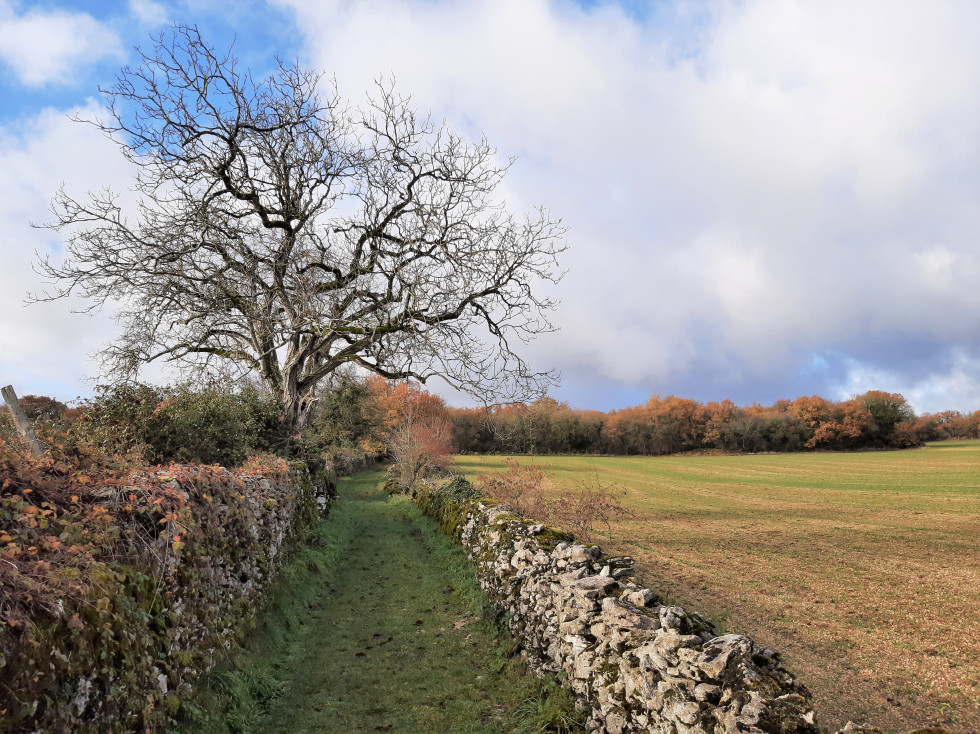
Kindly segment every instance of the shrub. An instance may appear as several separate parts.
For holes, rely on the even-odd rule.
[[[18,440],[18,435],[12,419],[6,407],[0,408],[0,439],[10,444]]]
[[[367,383],[343,374],[334,383],[319,392],[317,405],[307,428],[304,432],[304,440],[308,445],[325,449],[344,448],[351,452],[357,451],[362,455],[378,456],[384,452],[381,412]]]
[[[452,477],[444,483],[438,489],[439,493],[447,500],[451,502],[457,503],[480,498],[482,495],[481,491],[477,488],[465,478],[457,475]]]
[[[508,505],[517,513],[542,522],[549,522],[552,512],[551,504],[544,492],[544,484],[547,478],[543,469],[532,463],[522,465],[516,458],[505,458],[504,462],[507,467],[504,471],[478,474],[477,485],[483,495]]]
[[[153,464],[174,462],[237,467],[251,454],[269,452],[284,447],[281,413],[275,400],[252,387],[232,391],[226,386],[211,386],[196,390],[186,385],[164,388],[140,384],[100,388],[97,398],[84,403],[71,420],[69,435],[73,447],[84,453],[86,448],[108,455],[127,457]]]
[[[148,460],[152,463],[178,462],[211,465],[238,466],[251,454],[271,451],[284,440],[280,409],[276,401],[250,387],[234,393],[213,387],[197,391],[184,387],[164,391],[164,399],[155,408],[147,427]]]
[[[47,421],[56,421],[63,417],[67,410],[67,406],[63,403],[49,397],[29,394],[18,399],[22,409],[29,420],[36,422],[40,420]]]
[[[408,420],[391,431],[389,438],[389,451],[394,462],[392,468],[396,471],[399,482],[405,490],[419,480],[427,478],[446,470],[452,463],[452,427],[448,421],[440,418],[430,418],[423,420]]]
[[[920,434],[919,427],[915,421],[906,420],[897,423],[893,426],[890,438],[890,445],[896,448],[910,448],[923,445],[924,436]]]
[[[557,497],[551,496],[545,491],[547,476],[543,469],[533,464],[521,465],[517,459],[509,458],[504,460],[507,467],[504,471],[478,475],[477,486],[482,495],[507,504],[517,513],[534,520],[560,528],[570,532],[581,541],[592,542],[601,524],[608,530],[613,517],[631,515],[630,511],[621,505],[613,486],[603,485],[596,476],[592,481],[580,481],[578,491]]]

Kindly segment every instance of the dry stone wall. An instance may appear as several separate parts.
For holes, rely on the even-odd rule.
[[[304,537],[304,530],[329,510],[334,488],[329,482],[315,484],[304,466],[277,463],[260,471],[235,473],[219,467],[174,466],[137,471],[123,483],[93,488],[83,500],[114,522],[106,531],[127,538],[132,555],[94,565],[88,573],[97,574],[106,595],[92,602],[67,598],[50,611],[39,610],[29,626],[18,634],[0,634],[0,732],[79,733],[162,731],[218,653],[229,647],[246,630],[293,547]],[[130,519],[132,505],[141,499],[156,510],[142,522]]]
[[[480,500],[453,502],[434,488],[418,489],[415,501],[464,546],[476,567],[481,586],[496,609],[504,614],[533,672],[560,674],[589,712],[590,732],[614,734],[645,732],[657,734],[818,734],[818,727],[809,692],[781,665],[777,651],[756,645],[746,635],[717,635],[711,623],[697,614],[663,604],[656,593],[633,582],[633,558],[605,556],[599,547],[572,543],[570,537],[513,514],[507,507]],[[847,731],[874,731],[869,727],[848,725]]]
[[[237,516],[239,521],[233,524],[200,522],[199,532],[209,540],[200,545],[209,549],[203,553],[161,555],[169,560],[168,576],[175,581],[173,588],[164,592],[167,605],[160,611],[174,622],[168,636],[169,650],[167,672],[156,676],[161,692],[166,694],[168,689],[189,690],[195,679],[210,666],[219,651],[229,648],[262,605],[264,592],[287,560],[290,551],[317,516],[326,517],[330,506],[330,487],[313,485],[306,469],[296,466],[288,474],[262,477],[238,474],[220,467],[209,469],[210,486],[234,487],[234,494],[215,506],[216,518]],[[208,494],[208,484],[181,482],[178,477],[168,483],[189,502]],[[180,665],[181,660],[193,661],[192,665]],[[222,542],[215,542],[219,536],[225,536]]]

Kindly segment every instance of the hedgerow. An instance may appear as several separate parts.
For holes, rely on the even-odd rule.
[[[81,441],[87,441],[103,453],[134,456],[149,464],[173,462],[237,467],[251,454],[283,449],[288,440],[283,427],[280,408],[273,398],[249,386],[233,390],[224,384],[196,388],[186,385],[159,387],[144,385],[126,385],[101,388],[98,395],[67,414],[71,434]]]
[[[15,439],[0,437],[0,732],[35,731],[108,732],[156,730],[172,719],[198,674],[209,668],[212,657],[247,629],[257,597],[291,546],[317,515],[317,499],[305,470],[290,469],[283,460],[269,456],[249,462],[236,474],[216,466],[175,466],[135,469],[118,454],[102,453],[65,432],[62,437],[75,444],[52,443],[50,456],[34,460]],[[57,440],[57,432],[49,428],[46,438]]]

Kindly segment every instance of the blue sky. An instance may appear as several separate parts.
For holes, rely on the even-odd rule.
[[[99,368],[92,356],[115,333],[111,315],[77,316],[68,302],[21,306],[27,292],[41,286],[31,267],[34,251],[58,254],[58,239],[28,225],[43,220],[51,196],[62,182],[76,194],[105,185],[124,190],[132,174],[111,145],[90,127],[68,121],[70,112],[99,113],[97,88],[132,58],[132,47],[175,22],[197,24],[215,45],[236,42],[236,55],[258,75],[279,55],[335,75],[342,94],[357,105],[376,76],[390,73],[418,107],[472,137],[484,133],[503,155],[519,156],[505,185],[507,201],[517,211],[543,204],[568,225],[567,276],[555,292],[563,302],[554,319],[562,331],[539,339],[525,351],[534,367],[559,369],[564,381],[554,395],[579,407],[606,409],[642,402],[652,393],[748,403],[815,394],[838,399],[873,388],[901,392],[921,411],[980,409],[980,47],[980,5],[954,0],[827,0],[819,3],[785,0],[618,2],[519,0],[440,0],[219,2],[215,0],[82,2],[0,0],[0,383],[66,398],[88,392]]]

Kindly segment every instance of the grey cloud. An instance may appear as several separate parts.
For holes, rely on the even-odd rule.
[[[590,13],[547,2],[452,4],[401,2],[382,17],[363,4],[339,2],[322,7],[290,2],[305,33],[310,60],[337,75],[346,94],[354,95],[380,73],[393,73],[418,105],[472,133],[484,130],[503,153],[522,155],[508,182],[510,201],[520,208],[543,202],[570,224],[569,275],[562,285],[561,332],[531,346],[535,361],[575,370],[577,386],[607,381],[658,392],[769,394],[769,384],[807,392],[831,392],[879,377],[878,387],[931,395],[922,409],[940,407],[942,385],[950,385],[949,401],[975,400],[977,378],[951,368],[939,355],[980,351],[980,249],[976,245],[980,159],[980,51],[967,31],[980,21],[980,8],[956,2],[909,2],[784,4],[761,1],[701,6],[696,44],[671,35],[678,26],[647,26],[606,5]],[[835,377],[803,374],[816,353],[849,350]],[[924,372],[916,345],[926,340],[938,349]],[[587,388],[574,386],[567,395],[587,403]]]

